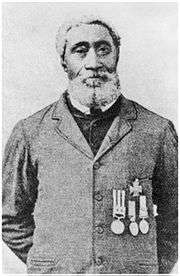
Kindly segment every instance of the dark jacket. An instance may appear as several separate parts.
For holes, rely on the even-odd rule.
[[[25,262],[29,273],[156,273],[169,273],[177,259],[177,137],[171,122],[149,111],[138,104],[123,97],[119,109],[119,114],[114,120],[102,143],[98,152],[94,158],[90,147],[68,109],[62,96],[59,101],[47,107],[26,119],[19,122],[15,127],[5,149],[5,155],[3,165],[3,239],[12,250]],[[147,199],[148,217],[150,228],[147,234],[139,234],[135,237],[128,231],[129,220],[128,216],[124,219],[125,227],[124,233],[118,236],[111,231],[113,202],[112,189],[125,190],[126,194],[126,207],[130,198],[130,187],[135,178],[139,179],[142,190]],[[153,207],[156,203],[158,216],[154,216]]]

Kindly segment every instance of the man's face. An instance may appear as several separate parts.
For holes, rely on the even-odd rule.
[[[112,94],[113,86],[117,84],[116,66],[117,56],[117,50],[109,33],[108,29],[101,25],[94,24],[90,25],[85,24],[80,26],[71,28],[67,35],[67,42],[65,56],[65,62],[67,69],[68,77],[70,82],[69,93],[72,93],[73,97],[83,104],[89,107],[93,105],[101,106],[111,102],[115,98]]]

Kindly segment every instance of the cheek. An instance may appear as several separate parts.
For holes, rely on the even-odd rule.
[[[108,71],[112,72],[116,71],[116,63],[117,57],[116,53],[112,53],[110,54],[103,60],[102,61],[103,65],[108,69]]]
[[[75,58],[67,60],[66,59],[67,69],[69,79],[74,79],[77,75],[81,69],[82,67],[82,62],[79,60]]]
[[[113,60],[106,60],[104,63],[104,65],[107,67],[105,68],[109,68],[107,69],[112,72],[116,70],[116,63],[114,62],[111,61]]]

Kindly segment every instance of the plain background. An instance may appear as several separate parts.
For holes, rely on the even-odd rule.
[[[178,106],[177,73],[177,4],[165,2],[157,3],[153,2],[129,3],[122,3],[93,2],[87,3],[66,2],[36,3],[29,2],[25,3],[20,2],[16,3],[4,3],[3,8],[3,31],[2,35],[3,39],[3,148],[16,122],[30,115],[58,99],[60,95],[65,89],[67,85],[67,81],[66,76],[61,67],[59,58],[55,48],[55,37],[59,26],[64,20],[82,14],[98,14],[103,17],[108,19],[117,29],[122,39],[121,41],[122,45],[118,70],[120,77],[123,94],[127,97],[136,101],[151,110],[171,120],[177,129],[177,110]],[[4,273],[24,273],[25,267],[15,259],[9,250],[5,247],[3,253]]]

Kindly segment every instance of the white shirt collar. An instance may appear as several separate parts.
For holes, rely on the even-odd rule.
[[[71,97],[71,95],[69,95],[70,100],[72,105],[77,109],[81,111],[81,112],[86,114],[89,115],[90,113],[90,108],[83,105],[76,100]],[[104,112],[110,108],[115,102],[117,100],[114,100],[114,101],[109,104],[108,103],[105,107],[104,105],[101,109],[103,113]]]

